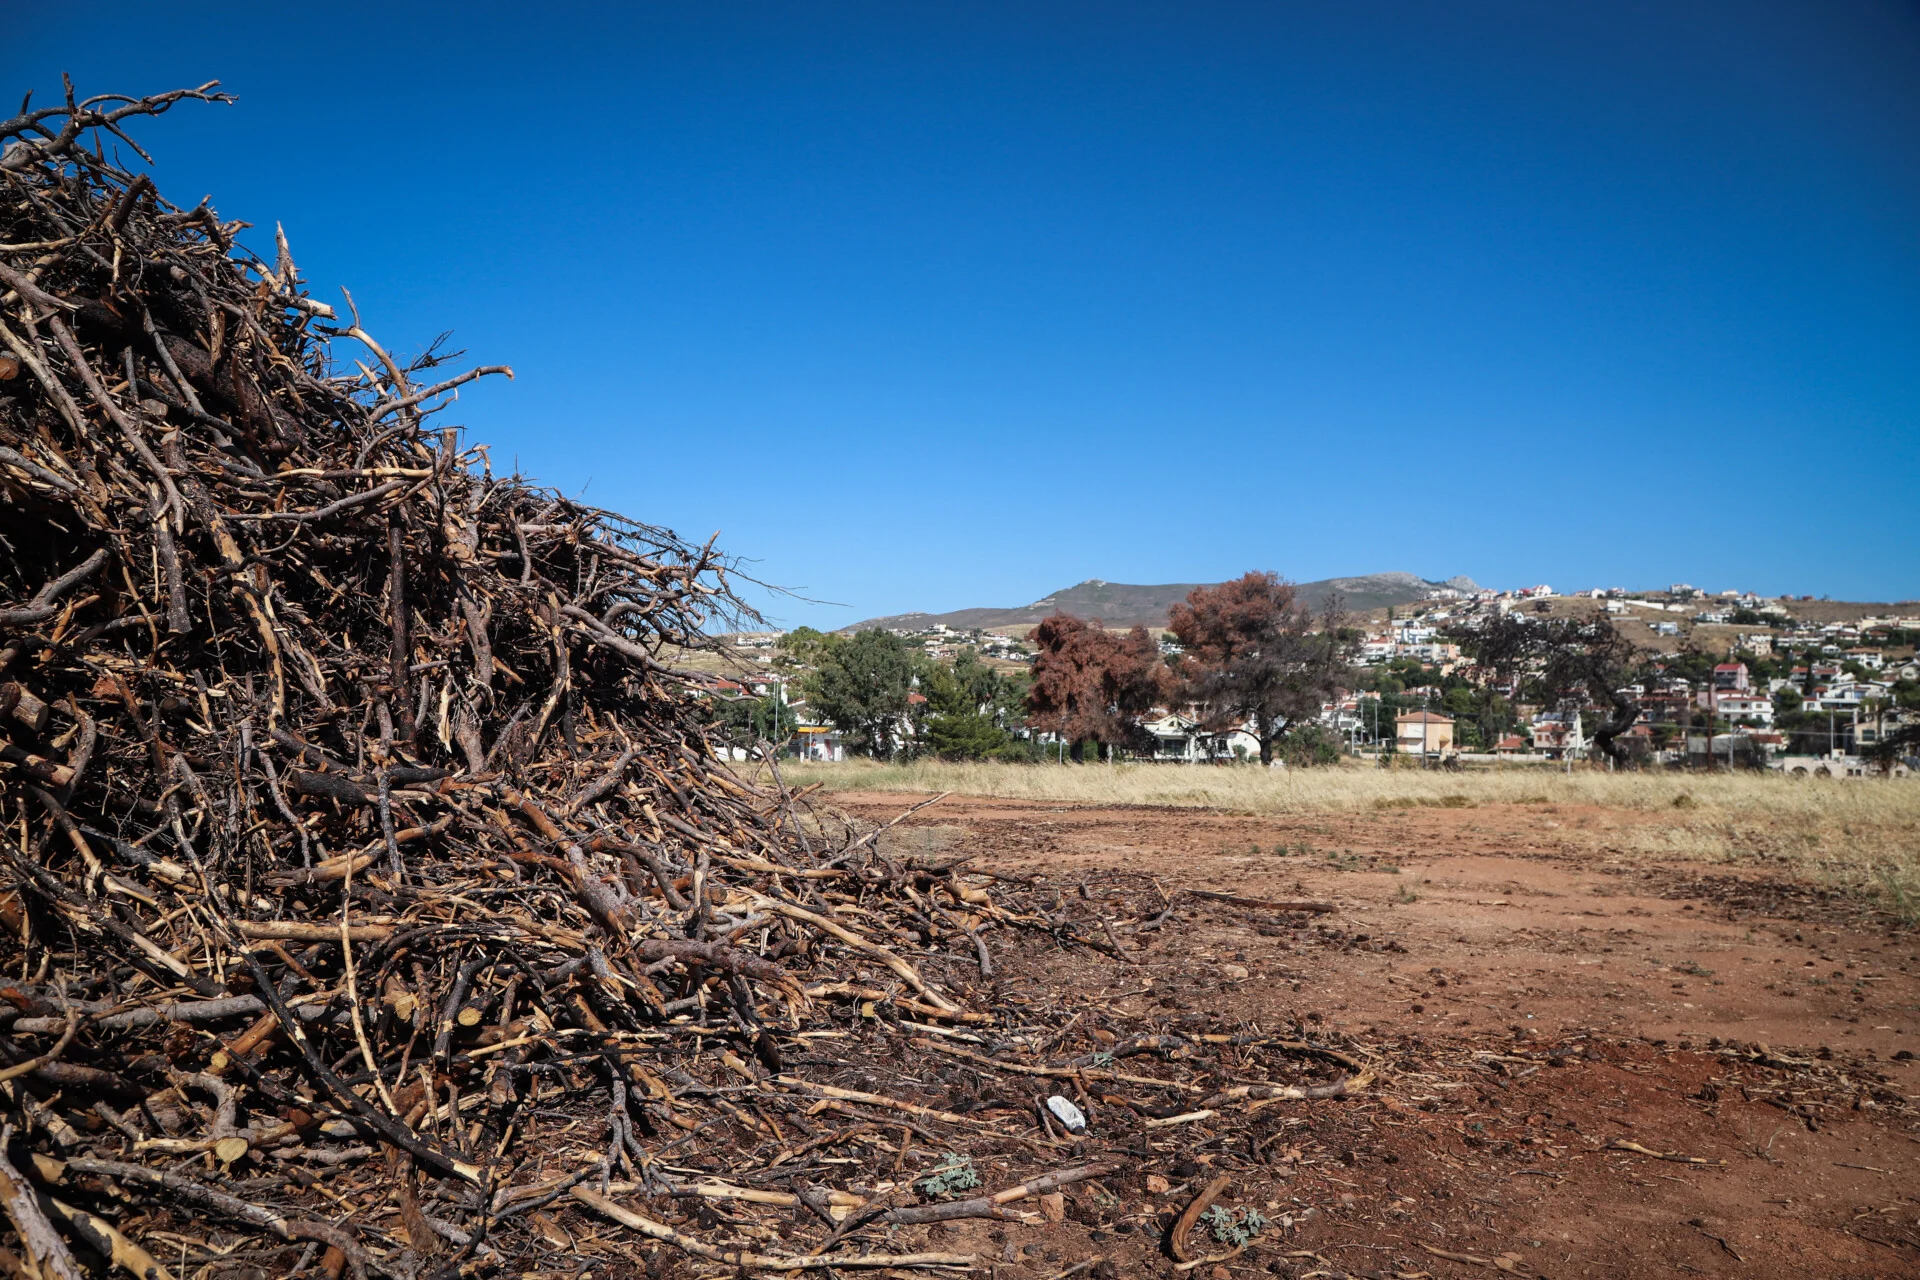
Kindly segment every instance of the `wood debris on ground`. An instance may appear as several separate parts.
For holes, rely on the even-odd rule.
[[[1146,1171],[1267,1107],[1342,1097],[1372,1079],[1352,1055],[1242,1026],[1173,1032],[1071,991],[1015,999],[994,973],[993,949],[1025,944],[1125,954],[1127,931],[1163,921],[1103,918],[1043,879],[996,878],[958,860],[900,859],[782,787],[742,781],[709,745],[710,691],[673,661],[741,605],[719,552],[505,475],[433,416],[492,367],[449,373],[437,348],[406,360],[362,329],[350,297],[338,308],[307,295],[284,236],[271,262],[253,256],[210,206],[167,203],[127,127],[185,102],[224,100],[213,85],[147,98],[74,98],[0,122],[0,1016],[0,1195],[5,1270],[54,1277],[108,1264],[147,1278],[197,1274],[212,1263],[279,1276],[521,1274],[581,1255],[778,1272],[971,1267],[974,1256],[919,1244],[929,1225],[961,1218],[1037,1220],[1065,1212],[1057,1188]],[[1067,1134],[1045,1102],[1057,1092],[1091,1119],[1088,1135]]]

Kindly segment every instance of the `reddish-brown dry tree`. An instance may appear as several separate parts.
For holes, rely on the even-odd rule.
[[[1061,612],[1041,621],[1030,639],[1036,650],[1032,684],[1028,693],[1029,727],[1059,734],[1073,744],[1074,759],[1081,759],[1088,741],[1108,746],[1138,745],[1141,717],[1170,694],[1173,680],[1150,634],[1139,626],[1124,634]]]
[[[1296,599],[1293,585],[1273,573],[1255,571],[1229,582],[1195,589],[1169,612],[1170,627],[1185,651],[1180,661],[1186,698],[1201,708],[1202,729],[1218,733],[1243,727],[1258,740],[1261,763],[1272,763],[1274,745],[1288,727],[1314,718],[1348,669],[1352,646],[1342,627],[1338,602],[1331,599],[1319,617]]]

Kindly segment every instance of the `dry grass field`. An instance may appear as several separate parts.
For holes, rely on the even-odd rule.
[[[899,764],[854,760],[836,764],[786,762],[781,771],[791,785],[821,784],[830,792],[952,792],[962,795],[1085,805],[1193,808],[1253,815],[1358,814],[1400,808],[1489,809],[1540,806],[1581,812],[1570,838],[1585,839],[1607,851],[1707,863],[1758,865],[1826,887],[1860,895],[1910,920],[1920,918],[1920,780],[1790,780],[1778,775],[1564,772],[1535,765],[1450,773],[1353,765],[1309,770],[1268,771],[1247,767],[956,764],[925,760]]]

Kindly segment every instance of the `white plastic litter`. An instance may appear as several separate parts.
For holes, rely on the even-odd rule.
[[[1047,1100],[1047,1106],[1052,1113],[1071,1134],[1077,1135],[1085,1132],[1087,1127],[1086,1116],[1073,1102],[1060,1095],[1052,1095]]]

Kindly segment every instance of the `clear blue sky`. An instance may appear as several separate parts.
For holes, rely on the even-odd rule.
[[[878,613],[1020,602],[1091,576],[1134,582],[1209,580],[1266,567],[1299,579],[1396,568],[1505,585],[1693,584],[1874,599],[1920,597],[1920,10],[1913,3],[1324,3],[1318,4],[171,5],[0,8],[0,83],[52,93],[68,69],[84,91],[151,91],[220,77],[239,106],[186,108],[140,129],[176,202],[211,192],[224,216],[286,225],[299,264],[324,298],[346,284],[389,344],[414,350],[447,328],[475,360],[512,363],[520,378],[471,390],[449,417],[550,483],[756,559],[763,576],[846,606],[778,605],[783,621],[839,625]]]

